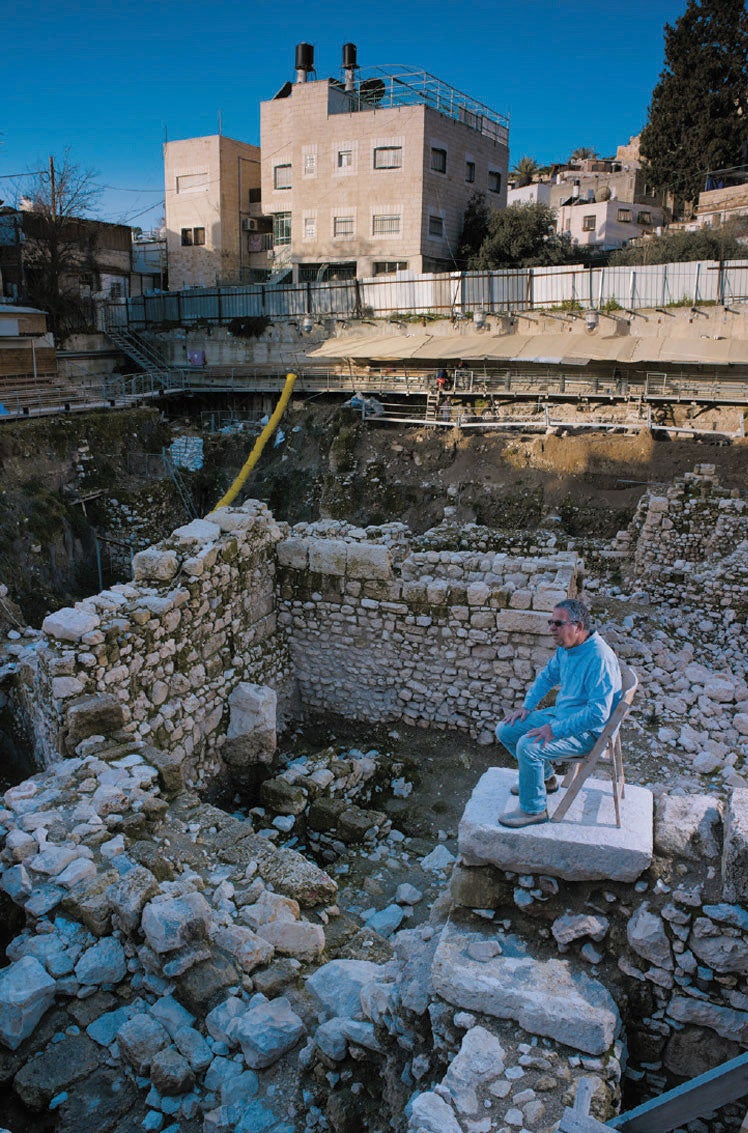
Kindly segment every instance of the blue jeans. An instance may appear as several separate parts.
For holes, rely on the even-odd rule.
[[[553,762],[579,758],[589,752],[598,738],[591,732],[582,733],[579,737],[568,737],[543,743],[535,737],[529,739],[526,734],[530,730],[549,723],[552,728],[555,717],[554,708],[532,711],[524,720],[518,720],[511,724],[498,723],[495,730],[496,737],[519,764],[519,805],[524,812],[530,814],[540,813],[546,809],[547,797],[544,783],[553,773]]]

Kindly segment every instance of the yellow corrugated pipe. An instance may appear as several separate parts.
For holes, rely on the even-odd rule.
[[[232,503],[244,485],[250,473],[255,466],[267,442],[273,434],[279,423],[290,399],[297,375],[289,371],[286,377],[285,384],[278,403],[270,419],[257,439],[249,456],[231,487],[215,506],[212,511]]]

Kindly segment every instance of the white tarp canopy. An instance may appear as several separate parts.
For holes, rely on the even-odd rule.
[[[671,337],[591,334],[579,332],[535,335],[505,334],[428,335],[423,333],[388,336],[371,335],[332,338],[308,354],[309,359],[350,359],[375,363],[413,360],[426,363],[449,362],[461,359],[466,362],[509,362],[572,366],[580,366],[602,361],[630,364],[654,363],[692,365],[748,365],[748,339],[679,338]]]

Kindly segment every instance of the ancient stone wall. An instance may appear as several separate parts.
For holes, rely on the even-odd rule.
[[[192,769],[196,782],[216,768],[215,746],[225,737],[229,714],[228,696],[241,681],[273,686],[278,696],[278,715],[281,723],[287,714],[293,683],[283,636],[278,630],[274,593],[275,545],[282,532],[263,505],[252,503],[239,510],[224,509],[178,530],[168,539],[133,558],[134,583],[118,585],[44,619],[42,643],[36,651],[37,667],[35,695],[46,732],[40,731],[38,759],[46,764],[66,749],[65,732],[78,705],[95,695],[110,694],[123,706],[126,732],[162,746]]]
[[[556,603],[576,592],[576,554],[566,552],[540,559],[451,551],[411,552],[398,561],[387,546],[359,539],[352,527],[346,537],[322,539],[313,535],[294,535],[278,544],[280,620],[285,629],[303,704],[369,720],[399,720],[412,725],[461,728],[489,743],[498,717],[525,689],[541,662],[548,658],[547,615]]]
[[[635,585],[679,604],[684,602],[723,612],[733,610],[733,616],[745,620],[748,587],[748,501],[737,491],[720,487],[713,464],[701,464],[678,480],[663,494],[646,493],[641,499],[629,529],[619,535],[607,558],[621,561]]]
[[[292,530],[277,524],[264,506],[252,500],[241,508],[225,508],[175,531],[169,539],[134,556],[134,583],[115,587],[45,619],[43,640],[34,653],[39,762],[50,763],[58,751],[73,750],[71,718],[90,697],[109,693],[124,707],[126,732],[163,747],[188,766],[198,783],[219,770],[230,719],[230,697],[240,683],[270,687],[278,698],[277,723],[281,728],[300,707],[307,712],[332,711],[348,717],[463,729],[490,743],[496,719],[520,695],[548,655],[547,614],[558,601],[577,592],[576,554],[565,552],[536,559],[481,551],[411,550],[412,535],[401,524],[363,530],[340,524],[302,525]]]

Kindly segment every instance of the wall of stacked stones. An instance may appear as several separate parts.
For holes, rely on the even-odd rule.
[[[748,502],[737,489],[728,490],[720,487],[713,465],[702,464],[679,479],[663,494],[647,493],[642,497],[629,529],[619,535],[609,555],[625,562],[636,585],[679,602],[686,601],[719,611],[731,609],[743,620],[746,615],[746,593],[748,586]]]
[[[33,691],[39,762],[46,765],[75,746],[75,716],[94,697],[113,696],[124,710],[124,730],[135,737],[167,749],[193,770],[197,781],[218,769],[217,749],[224,740],[229,716],[228,696],[240,681],[271,686],[277,692],[280,722],[289,714],[293,683],[284,637],[278,628],[275,595],[275,546],[282,533],[265,507],[253,501],[239,509],[224,508],[173,532],[171,537],[133,557],[133,583],[119,585],[47,617],[36,653],[36,671]]]
[[[488,743],[502,710],[519,699],[547,655],[547,616],[556,603],[576,592],[576,554],[566,552],[536,560],[500,554],[432,550],[393,556],[387,545],[356,538],[353,528],[346,539],[294,534],[278,544],[279,621],[286,631],[301,701],[309,707],[373,721],[402,721],[408,725],[461,728]]]

